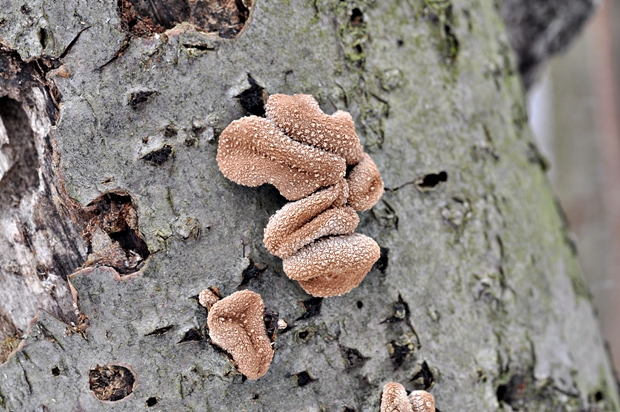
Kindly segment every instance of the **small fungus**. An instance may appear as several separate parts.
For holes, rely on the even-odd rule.
[[[353,233],[359,223],[356,211],[371,209],[385,191],[379,172],[371,157],[365,153],[356,133],[353,120],[348,113],[339,111],[331,115],[324,114],[315,99],[309,95],[286,95],[276,94],[270,96],[266,105],[266,118],[251,116],[232,122],[222,133],[219,143],[217,160],[222,173],[231,180],[247,186],[257,186],[267,182],[274,185],[287,200],[292,201],[271,217],[265,230],[264,243],[268,251],[283,259],[284,270],[288,277],[298,281],[305,291],[316,297],[324,297],[340,295],[348,292],[359,284],[380,257],[380,248],[373,239]]]
[[[209,311],[213,305],[220,300],[219,292],[217,294],[217,289],[213,288],[208,288],[210,289],[205,289],[201,291],[198,298],[200,305],[204,307]]]
[[[235,293],[213,304],[208,314],[207,324],[209,329],[209,335],[213,343],[226,351],[232,356],[234,364],[241,373],[251,380],[255,380],[261,377],[268,371],[274,352],[264,324],[265,307],[262,298],[257,293],[247,290],[235,292]]]
[[[413,391],[408,397],[406,391],[401,384],[394,382],[389,382],[384,386],[383,391],[381,405],[381,412],[436,412],[434,397],[429,393],[425,391]]]
[[[417,390],[411,392],[408,398],[413,408],[413,412],[435,412],[435,401],[433,395],[423,390]]]

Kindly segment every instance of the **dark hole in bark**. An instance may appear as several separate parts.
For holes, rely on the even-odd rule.
[[[249,73],[247,76],[250,88],[240,93],[239,95],[235,96],[238,100],[243,109],[245,115],[255,115],[261,117],[265,117],[265,104],[267,96],[264,88],[257,84],[257,83]]]
[[[146,400],[146,406],[149,407],[155,406],[158,402],[157,398],[155,397],[151,397]]]
[[[28,7],[29,6],[25,4],[20,7],[20,12],[23,14],[29,14],[31,11],[32,10]]]
[[[347,371],[358,368],[364,365],[369,358],[364,357],[357,349],[346,347],[340,344],[340,349],[347,362]]]
[[[394,370],[398,369],[413,352],[414,348],[412,343],[407,343],[401,344],[395,341],[391,341],[389,344],[390,359],[391,359],[394,366]]]
[[[411,381],[415,381],[420,380],[422,381],[422,387],[419,389],[427,390],[433,385],[434,381],[434,377],[426,361],[423,361],[421,365],[420,370],[412,377]]]
[[[187,22],[191,23],[200,30],[208,32],[214,32],[223,38],[233,38],[242,30],[250,15],[250,10],[253,6],[253,0],[124,0],[118,0],[117,5],[123,29],[139,36],[146,36],[156,33],[160,33],[182,22]]]
[[[203,339],[203,335],[200,330],[198,330],[194,328],[190,329],[185,333],[183,337],[178,343],[190,342],[195,341],[199,341]]]
[[[356,304],[358,309],[364,308],[362,307],[364,306],[362,301],[357,301]]]
[[[149,101],[152,96],[157,94],[159,92],[153,91],[139,91],[131,93],[130,97],[129,104],[132,109],[137,110],[141,108]]]
[[[255,394],[252,396],[252,400],[258,400],[259,398],[259,394]]]
[[[141,256],[149,256],[148,248],[143,240],[140,238],[135,230],[128,228],[120,232],[114,233],[110,233],[109,235],[113,240],[118,241],[122,248],[128,250],[132,250],[136,252]]]
[[[353,26],[357,26],[363,23],[363,14],[359,8],[354,8],[351,15],[350,19],[351,23]]]
[[[84,208],[82,212],[87,225],[82,234],[89,244],[89,253],[88,258],[84,266],[91,266],[98,264],[112,267],[122,274],[132,273],[140,269],[150,254],[148,247],[137,230],[138,219],[136,210],[130,196],[125,192],[116,193],[112,192],[103,194]]]
[[[159,166],[168,161],[171,157],[173,150],[171,145],[165,145],[161,148],[148,153],[141,158],[144,160],[155,166]]]
[[[297,384],[300,388],[316,380],[312,378],[310,374],[306,371],[304,371],[294,375],[296,378]]]
[[[59,376],[60,374],[60,368],[59,370],[58,366],[54,366],[51,370],[52,375],[55,376]]]
[[[402,47],[404,45],[404,41],[400,39],[397,40],[397,45],[398,47]]]
[[[388,269],[389,261],[389,248],[381,247],[380,248],[380,256],[376,263],[375,262],[374,267],[382,273],[385,274],[387,267]]]
[[[175,325],[169,325],[164,327],[158,328],[156,329],[151,332],[148,333],[144,336],[160,336],[166,333],[171,330],[174,326]]]
[[[507,385],[504,384],[497,386],[496,395],[499,402],[502,402],[506,400],[506,396],[508,388]]]
[[[304,328],[297,331],[296,331],[295,335],[295,339],[300,342],[304,343],[310,340],[314,335],[314,333],[315,329],[311,327],[307,328]]]
[[[434,173],[428,174],[417,180],[415,183],[418,188],[423,191],[431,190],[435,188],[441,183],[448,181],[448,175],[446,171],[442,171],[436,174]]]
[[[527,382],[525,376],[518,374],[514,374],[506,384],[499,385],[496,391],[498,401],[506,403],[510,405],[516,404],[524,398],[526,392],[527,386]]]
[[[101,366],[99,365],[89,371],[89,385],[90,389],[96,398],[103,401],[117,401],[123,399],[133,392],[135,378],[132,372],[127,368],[122,366],[109,364]]]
[[[242,273],[242,280],[239,286],[244,286],[248,284],[252,281],[259,278],[259,276],[267,269],[260,269],[250,258],[250,263]]]
[[[603,392],[601,391],[597,391],[594,395],[594,401],[597,403],[603,401],[605,398],[605,396]]]
[[[408,305],[403,299],[399,293],[398,300],[393,305],[393,315],[390,317],[382,321],[381,323],[394,323],[402,321],[409,318],[410,312]]]
[[[444,25],[445,43],[443,46],[444,50],[444,57],[448,64],[453,64],[457,60],[460,49],[460,43],[458,39],[455,34],[454,34],[450,25]]]
[[[277,328],[277,324],[279,317],[278,312],[273,311],[266,308],[264,316],[264,321],[267,333],[267,334],[272,342],[275,341],[276,334]]]
[[[197,51],[200,52],[208,51],[217,50],[219,45],[217,44],[205,44],[207,43],[199,44],[195,44],[185,43],[181,45],[187,49],[192,49]]]
[[[47,33],[45,29],[43,28],[39,28],[39,40],[41,45],[43,49],[45,49],[47,45]]]
[[[320,312],[323,298],[318,297],[316,298],[311,298],[302,302],[301,303],[305,311],[300,317],[295,320],[299,320],[308,319],[320,315]]]
[[[8,144],[4,141],[0,130],[0,156],[5,159],[8,167],[6,171],[0,167],[0,209],[18,205],[21,199],[35,191],[39,184],[38,168],[40,163],[34,141],[33,133],[26,113],[19,102],[7,97],[1,97],[0,102],[0,119],[5,128]]]
[[[357,412],[356,409],[351,408],[347,407],[345,407],[342,412]]]

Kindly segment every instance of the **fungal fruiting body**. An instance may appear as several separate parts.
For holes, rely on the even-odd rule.
[[[381,412],[436,412],[434,397],[428,392],[420,390],[412,391],[407,397],[407,392],[401,384],[394,382],[388,382],[383,389],[381,404]]]
[[[212,342],[223,349],[231,355],[237,370],[251,380],[258,379],[268,371],[274,352],[264,324],[265,309],[262,298],[255,292],[245,290],[236,292],[229,296],[212,304],[208,312],[207,324]]]
[[[375,241],[363,235],[353,233],[360,221],[356,212],[370,209],[383,195],[383,184],[378,169],[369,155],[365,153],[356,133],[353,120],[348,113],[340,111],[330,115],[323,113],[315,99],[309,95],[290,96],[277,94],[269,97],[266,106],[266,119],[250,116],[233,122],[223,131],[219,142],[217,160],[223,175],[238,183],[249,186],[256,186],[266,183],[273,184],[287,200],[292,201],[271,217],[265,230],[264,243],[269,252],[282,258],[284,271],[290,279],[297,280],[305,291],[317,297],[324,297],[340,295],[348,292],[360,283],[380,256],[380,250]]]

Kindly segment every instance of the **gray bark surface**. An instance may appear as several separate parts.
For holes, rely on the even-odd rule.
[[[0,300],[9,321],[4,336],[29,327],[20,346],[0,368],[0,409],[11,411],[187,410],[378,411],[382,386],[389,381],[401,382],[407,390],[431,387],[441,411],[620,411],[616,384],[567,229],[551,192],[527,123],[524,93],[500,12],[491,0],[420,1],[258,0],[243,31],[234,39],[228,31],[207,34],[186,23],[150,36],[127,35],[115,1],[13,2],[0,1],[0,39],[18,73],[27,73],[33,83],[14,92],[3,82],[2,92],[17,111],[20,104],[29,128],[7,127],[7,109],[0,111],[9,143],[1,147],[8,161],[19,157],[7,148],[22,136],[22,158],[38,157],[37,177],[24,183],[27,195],[0,209],[3,229],[12,225],[31,235],[41,230],[34,217],[46,213],[64,229],[48,247],[5,233],[1,245],[3,291],[6,277],[23,286],[18,310]],[[245,115],[238,95],[268,93],[312,93],[327,113],[340,109],[351,112],[365,147],[380,168],[386,187],[384,198],[370,211],[362,213],[359,231],[377,240],[385,255],[358,288],[341,297],[313,300],[283,274],[281,261],[267,253],[261,240],[268,218],[286,202],[272,187],[244,188],[224,179],[216,165],[217,136],[229,122]],[[278,312],[290,327],[278,333],[274,359],[268,374],[256,381],[243,380],[226,356],[207,342],[206,310],[197,304],[198,291],[214,285],[225,296],[245,287],[261,294],[267,308]],[[132,394],[112,404],[100,402],[90,391],[88,374],[105,364],[125,365],[136,379]],[[36,283],[63,278],[57,262],[64,256],[81,315],[47,298]],[[44,205],[44,184],[54,186],[51,205]],[[39,250],[49,250],[50,259],[37,264]],[[68,297],[67,286],[58,280],[54,290]],[[26,325],[38,306],[47,309]],[[15,251],[28,249],[33,256],[30,261]],[[37,266],[56,277],[37,276]]]

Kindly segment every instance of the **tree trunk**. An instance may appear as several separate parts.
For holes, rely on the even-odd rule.
[[[615,381],[566,225],[547,183],[544,166],[528,128],[523,90],[499,8],[492,0],[293,0],[153,2],[130,0],[91,2],[0,2],[0,119],[0,332],[5,357],[21,338],[20,346],[0,368],[0,408],[10,411],[182,410],[377,411],[384,383],[397,380],[408,390],[427,388],[434,394],[441,411],[620,411]],[[267,253],[261,239],[269,217],[287,202],[270,186],[246,188],[224,179],[215,162],[218,134],[233,120],[248,114],[261,114],[266,94],[313,94],[327,113],[342,109],[352,113],[362,142],[380,169],[387,191],[375,208],[362,214],[358,231],[377,240],[383,255],[359,287],[341,297],[314,299],[283,274],[281,260]],[[289,325],[277,335],[275,356],[267,374],[256,381],[245,380],[221,351],[209,343],[205,309],[197,304],[198,292],[216,286],[224,297],[240,289],[252,289]]]

